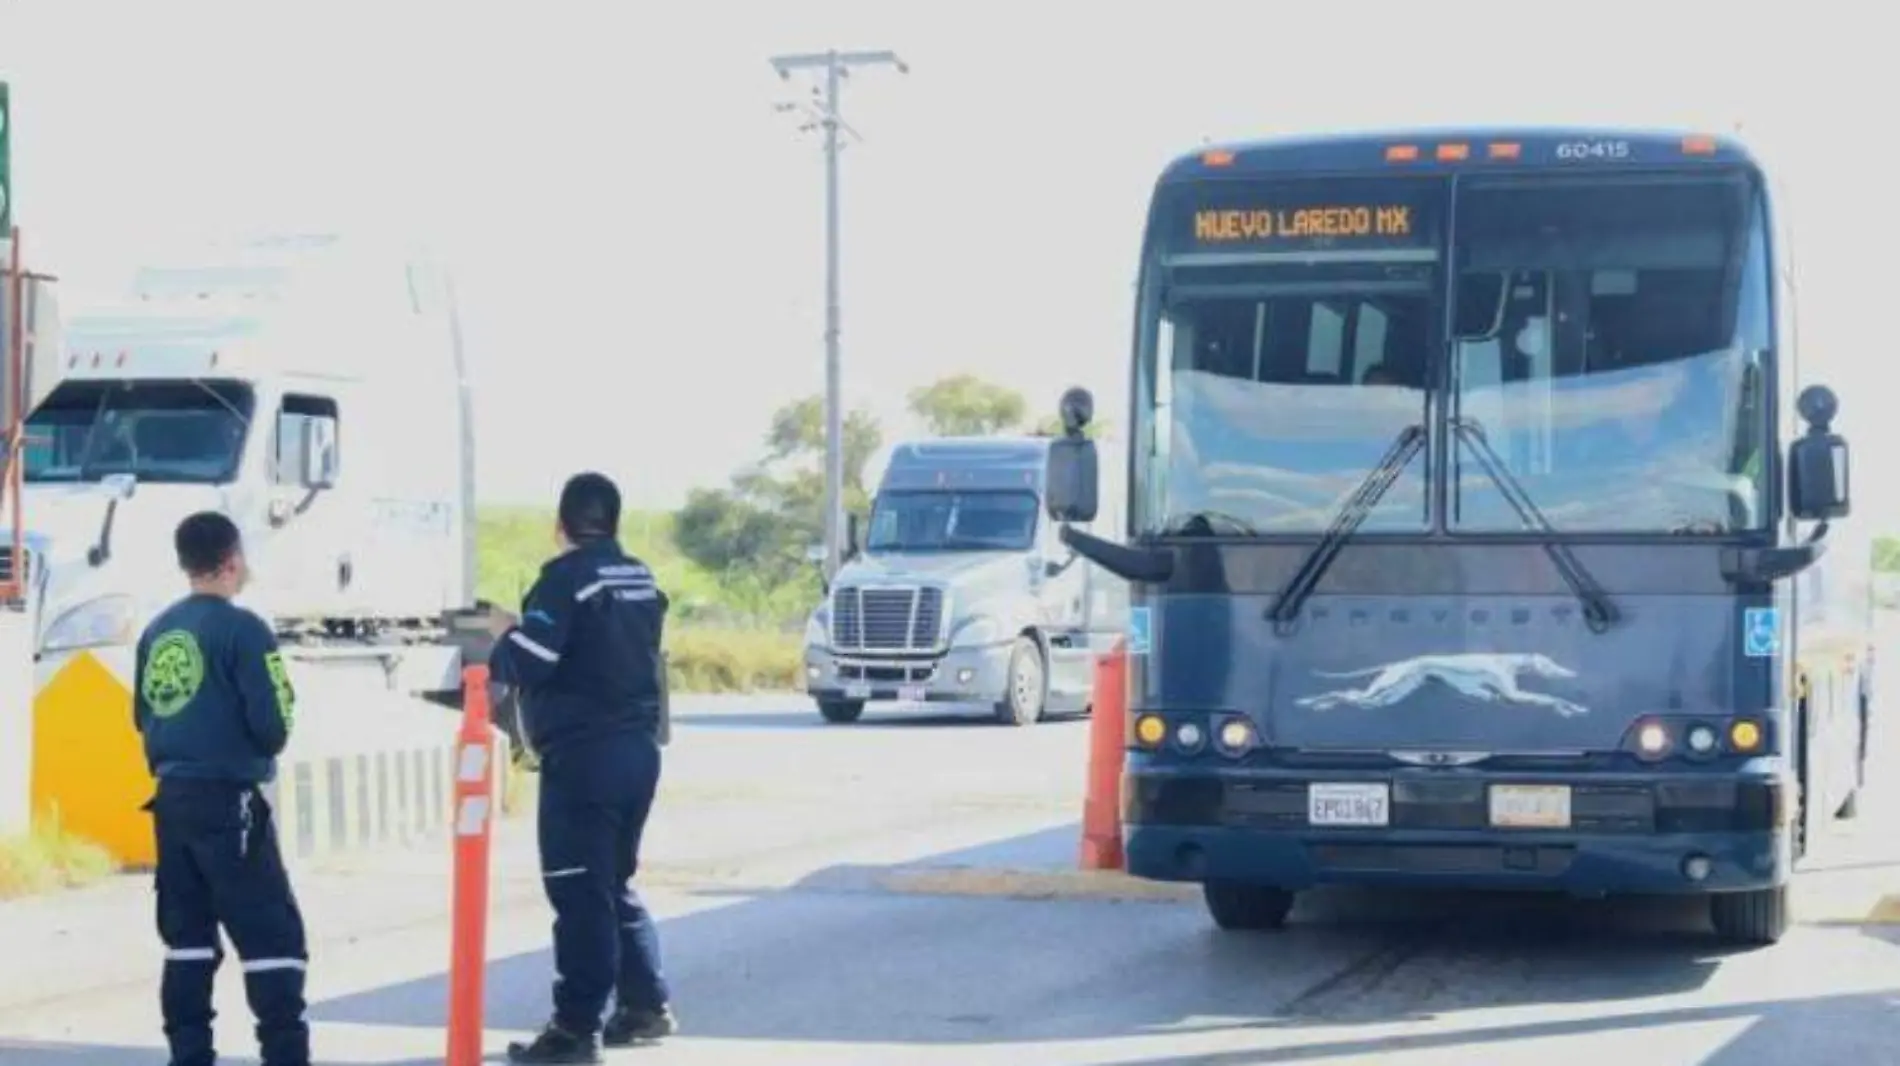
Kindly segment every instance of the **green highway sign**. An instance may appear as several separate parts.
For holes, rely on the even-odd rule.
[[[10,143],[11,131],[9,89],[6,82],[0,80],[0,239],[9,236],[11,232],[11,207],[12,203]]]

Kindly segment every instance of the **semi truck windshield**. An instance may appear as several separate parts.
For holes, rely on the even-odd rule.
[[[230,480],[237,469],[254,398],[247,386],[225,382],[133,382],[70,381],[59,385],[27,421],[24,477],[27,482],[88,482],[114,474],[131,474],[141,482],[220,483]]]
[[[1033,544],[1039,504],[1035,496],[1025,492],[929,492],[907,491],[881,493],[874,506],[867,547],[872,552],[920,551],[1025,550]]]

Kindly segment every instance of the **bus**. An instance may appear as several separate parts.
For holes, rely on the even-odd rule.
[[[1224,930],[1281,927],[1300,890],[1327,883],[1706,895],[1715,934],[1746,945],[1778,941],[1789,922],[1788,883],[1811,835],[1831,817],[1851,817],[1864,779],[1873,658],[1870,538],[1849,521],[1848,449],[1822,363],[1798,353],[1790,237],[1764,166],[1732,139],[1658,131],[1521,130],[1326,136],[1209,147],[1174,160],[1156,182],[1142,244],[1131,373],[1125,539],[1064,528],[1072,549],[1128,581],[1128,759],[1122,797],[1127,871],[1140,878],[1201,884],[1211,919]],[[1096,509],[1097,457],[1078,429],[1093,402],[1074,389],[1050,505],[1058,519],[1084,521]]]

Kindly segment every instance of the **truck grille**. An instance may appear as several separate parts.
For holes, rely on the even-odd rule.
[[[831,624],[833,645],[840,649],[891,652],[934,651],[940,643],[943,616],[943,590],[933,587],[874,587],[840,586],[834,595]]]
[[[22,551],[16,565],[14,550],[10,545],[0,545],[0,597],[16,597],[23,600],[26,596],[26,587],[32,563],[31,554]]]

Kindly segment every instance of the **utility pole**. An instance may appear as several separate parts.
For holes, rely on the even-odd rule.
[[[844,455],[840,341],[841,329],[839,246],[839,175],[840,131],[859,137],[842,119],[839,106],[842,83],[853,67],[887,65],[907,74],[909,67],[893,52],[831,52],[775,56],[769,61],[782,79],[789,80],[794,71],[822,71],[823,85],[813,90],[815,106],[780,104],[779,111],[800,111],[809,119],[800,132],[821,128],[825,138],[826,268],[826,380],[825,403],[826,429],[825,574],[828,583],[841,565],[844,535]]]

